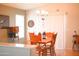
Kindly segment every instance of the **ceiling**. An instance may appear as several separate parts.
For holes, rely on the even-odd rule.
[[[46,4],[38,3],[5,3],[1,4],[4,5],[16,8],[26,10],[31,9],[45,5]]]

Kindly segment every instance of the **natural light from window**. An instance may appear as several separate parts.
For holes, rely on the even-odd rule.
[[[16,26],[19,26],[19,38],[24,38],[24,16],[22,15],[18,15],[17,13],[16,18]]]

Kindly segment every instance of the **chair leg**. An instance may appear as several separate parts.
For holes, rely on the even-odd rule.
[[[38,55],[40,56],[40,51],[38,51]]]
[[[72,49],[74,49],[74,45],[73,43]]]
[[[56,56],[55,48],[53,47],[51,47],[51,52],[53,56]]]
[[[45,47],[42,52],[42,56],[47,56],[47,49]]]
[[[36,47],[36,51],[39,57],[41,54],[41,50],[39,46],[37,49]]]
[[[20,42],[19,37],[18,35],[18,44]]]

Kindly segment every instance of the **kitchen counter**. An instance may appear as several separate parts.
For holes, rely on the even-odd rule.
[[[7,30],[8,29],[0,29],[0,41],[6,41],[8,39]]]
[[[33,56],[34,55],[33,51],[35,51],[37,46],[35,45],[30,45],[22,44],[10,43],[0,43],[0,56]]]

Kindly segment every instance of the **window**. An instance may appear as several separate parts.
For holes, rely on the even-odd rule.
[[[16,15],[16,26],[19,26],[19,38],[24,38],[24,16],[22,15]]]

